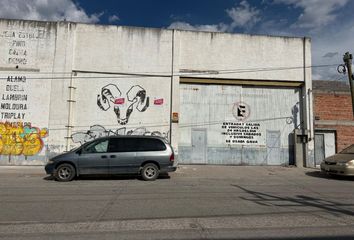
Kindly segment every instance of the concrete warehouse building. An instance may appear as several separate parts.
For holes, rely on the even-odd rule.
[[[1,19],[0,24],[0,137],[0,165],[44,164],[51,156],[101,136],[131,134],[160,135],[169,140],[176,151],[180,163],[195,164],[265,165],[283,165],[314,166],[314,154],[311,79],[311,46],[309,38],[300,38],[186,31],[86,24],[67,22],[47,22]]]

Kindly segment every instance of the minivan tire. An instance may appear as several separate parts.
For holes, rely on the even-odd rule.
[[[141,175],[143,179],[143,180],[148,181],[152,181],[156,180],[159,175],[159,169],[156,164],[152,163],[148,163],[144,165],[141,171]]]
[[[70,164],[63,163],[65,164],[60,164],[56,169],[54,176],[57,181],[64,182],[72,181],[76,174],[76,171],[74,167]]]

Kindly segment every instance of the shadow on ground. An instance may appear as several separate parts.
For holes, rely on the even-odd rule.
[[[251,190],[241,186],[233,184],[231,185],[240,189],[249,194],[249,197],[241,197],[241,199],[253,202],[257,204],[265,206],[288,207],[299,207],[297,208],[306,207],[304,208],[312,207],[316,208],[320,210],[328,212],[336,216],[339,214],[354,216],[354,212],[353,210],[354,204],[349,203],[343,203],[339,201],[335,201],[324,198],[316,197],[312,197],[304,195],[288,196],[279,196],[274,194]]]
[[[337,180],[350,181],[354,181],[354,177],[352,176],[344,176],[332,175],[324,173],[318,170],[316,171],[312,171],[304,173],[308,176],[332,180]]]
[[[234,239],[243,240],[352,240],[354,239],[354,235],[352,236],[327,236],[309,237],[268,237],[247,238],[217,238],[220,240],[230,240]]]
[[[135,174],[131,175],[126,174],[124,175],[90,175],[80,176],[75,178],[74,181],[77,180],[81,181],[82,180],[86,181],[95,180],[95,181],[100,180],[139,180],[143,181],[143,180],[140,176]],[[161,173],[158,178],[158,180],[162,179],[170,179],[170,177],[168,173]],[[47,176],[43,178],[43,180],[50,181],[55,181],[55,178],[52,176]]]

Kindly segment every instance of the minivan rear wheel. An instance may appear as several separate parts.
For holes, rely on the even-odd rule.
[[[156,179],[158,177],[159,173],[159,169],[156,164],[150,163],[148,163],[144,165],[141,171],[141,175],[144,180],[147,181],[152,181]]]
[[[76,172],[74,167],[70,164],[62,164],[57,167],[57,168],[54,175],[56,180],[59,181],[64,182],[71,181],[75,176]]]

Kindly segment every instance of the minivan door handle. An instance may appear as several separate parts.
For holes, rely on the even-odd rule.
[[[110,155],[110,158],[116,158],[116,155]]]
[[[102,155],[101,158],[107,158],[107,156],[106,155]]]

